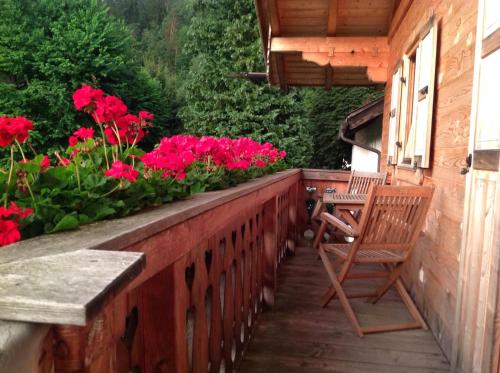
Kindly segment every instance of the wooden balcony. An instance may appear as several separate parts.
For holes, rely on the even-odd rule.
[[[7,315],[18,322],[0,322],[0,344],[0,371],[50,372],[228,372],[239,370],[245,372],[372,371],[419,372],[448,370],[447,363],[430,333],[421,330],[373,335],[360,339],[352,331],[338,305],[334,302],[326,309],[321,308],[318,299],[329,283],[314,250],[299,245],[308,226],[307,199],[316,197],[306,192],[306,187],[316,187],[319,194],[327,187],[335,187],[339,192],[346,190],[349,173],[340,171],[289,170],[252,181],[227,190],[202,194],[124,219],[96,224],[78,231],[21,242],[0,253],[0,270],[15,265],[25,268],[46,258],[71,254],[71,260],[77,268],[78,253],[99,250],[109,253],[139,252],[146,258],[143,268],[102,286],[102,292],[79,308],[63,303],[64,298],[74,299],[75,281],[82,285],[89,283],[88,278],[72,279],[72,283],[32,283],[33,288],[43,286],[45,294],[58,294],[46,306],[43,321],[27,309],[15,314],[0,301],[0,319]],[[402,304],[389,294],[380,305],[374,306],[358,301],[355,306],[362,316],[371,322],[407,317]],[[32,304],[37,300],[20,299],[16,301]],[[53,273],[37,274],[41,278],[50,277]],[[356,284],[363,289],[368,283],[361,281]]]
[[[311,247],[298,247],[295,256],[286,258],[279,271],[276,303],[270,312],[264,312],[260,318],[242,362],[240,371],[244,373],[285,372],[296,373],[347,372],[450,372],[450,367],[431,333],[424,330],[413,330],[369,335],[362,338],[357,337],[341,308],[339,302],[333,302],[326,308],[321,308],[319,301],[324,292],[329,280],[317,255]],[[361,300],[353,300],[353,305],[362,322],[372,325],[412,320],[397,294],[395,291],[388,293],[376,306]],[[353,292],[361,293],[374,285],[372,280],[356,280],[348,288]]]

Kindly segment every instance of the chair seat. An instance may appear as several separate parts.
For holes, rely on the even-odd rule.
[[[354,260],[355,263],[373,263],[380,262],[385,263],[389,262],[394,263],[403,262],[404,260],[403,256],[399,253],[387,250],[381,250],[361,249],[357,251],[356,256]],[[349,253],[352,244],[321,244],[321,247],[327,252],[333,253],[343,259],[346,259]]]

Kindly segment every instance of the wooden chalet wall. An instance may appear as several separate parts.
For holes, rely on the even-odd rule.
[[[438,38],[436,72],[436,83],[431,150],[431,164],[429,169],[412,170],[386,165],[391,91],[391,79],[387,80],[382,141],[382,169],[386,169],[391,175],[392,184],[405,185],[434,185],[436,189],[422,237],[405,272],[405,281],[447,356],[451,355],[459,264],[459,257],[465,186],[465,177],[460,173],[468,153],[469,123],[472,95],[474,51],[477,10],[477,2],[468,0],[420,0],[416,1],[402,0],[400,6],[409,8],[399,25],[391,28],[389,35],[390,50],[389,73],[393,71],[405,52],[429,18],[434,14],[438,21]]]

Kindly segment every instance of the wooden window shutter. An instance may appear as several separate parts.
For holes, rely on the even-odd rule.
[[[400,115],[401,91],[401,87],[402,69],[400,65],[395,72],[392,77],[392,82],[391,95],[389,119],[388,153],[388,164],[397,164],[398,152],[398,148],[396,144],[398,139],[399,121]]]
[[[428,168],[429,166],[431,135],[432,127],[433,107],[435,84],[437,32],[437,21],[433,18],[429,22],[430,27],[423,33],[417,50],[414,104],[414,114],[412,122],[412,127],[414,127],[414,136],[413,164],[422,168]]]

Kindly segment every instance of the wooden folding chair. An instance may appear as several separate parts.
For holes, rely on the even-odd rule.
[[[346,193],[351,194],[367,194],[369,188],[371,184],[381,185],[385,185],[387,174],[386,172],[379,173],[369,172],[361,172],[353,170],[351,173]],[[320,215],[324,208],[324,204],[321,198],[317,200],[311,215],[312,220],[320,223]],[[315,249],[323,237],[319,237],[320,231],[316,229],[316,235],[313,246]],[[320,233],[323,235],[324,231]]]
[[[415,245],[428,210],[433,193],[433,187],[405,187],[372,185],[369,190],[366,203],[362,211],[361,221],[357,230],[347,225],[343,221],[328,213],[321,213],[322,225],[320,231],[324,231],[326,225],[331,224],[346,234],[356,238],[351,244],[331,244],[321,243],[318,248],[319,254],[332,284],[321,300],[324,308],[334,297],[338,297],[345,312],[355,331],[360,337],[368,333],[372,333],[420,328],[427,328],[426,324],[405,288],[400,278],[402,268]],[[415,322],[375,326],[361,327],[348,299],[355,297],[367,297],[374,304],[393,286],[395,287],[413,318]],[[342,286],[347,279],[376,278],[386,278],[385,283],[373,293],[368,294],[346,295]],[[358,272],[352,271],[352,267],[359,264],[380,264],[382,271]],[[333,265],[326,253],[334,253],[337,259]],[[340,266],[338,273],[334,270]]]

